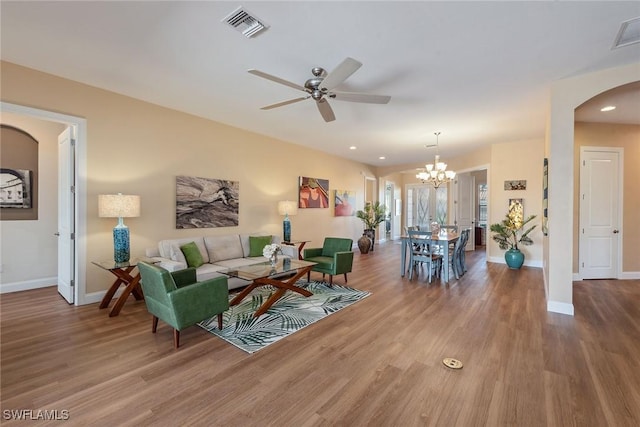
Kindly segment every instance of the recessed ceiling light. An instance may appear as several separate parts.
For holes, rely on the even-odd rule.
[[[384,160],[387,158],[384,156],[380,156],[379,158],[380,160]]]
[[[356,146],[352,146],[348,148],[351,150],[356,150],[357,147]]]
[[[601,109],[602,112],[606,112],[611,111],[616,109],[616,107],[614,106],[606,106],[602,108]]]

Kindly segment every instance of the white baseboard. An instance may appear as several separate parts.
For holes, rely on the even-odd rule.
[[[82,300],[81,305],[85,305],[95,303],[100,303],[105,295],[107,291],[103,290],[104,291],[100,291],[86,294]],[[119,297],[122,293],[123,287],[120,287],[116,292],[113,298],[115,299]]]
[[[25,281],[2,284],[0,286],[0,293],[8,293],[29,290],[42,288],[46,287],[57,286],[57,277],[49,277],[45,278]]]
[[[565,303],[556,301],[547,301],[547,311],[557,313],[564,314],[572,316],[574,315],[574,308],[573,304],[569,303]]]
[[[618,280],[635,280],[640,279],[640,272],[622,272],[617,279]],[[583,279],[580,275],[580,273],[573,273],[572,281],[582,281]]]
[[[539,268],[542,268],[542,261],[540,260],[527,261],[525,258],[524,266]],[[506,264],[504,257],[487,257],[487,262],[491,262],[495,263]]]
[[[636,271],[638,272],[622,272],[619,278],[621,280],[633,280],[640,279],[640,271]]]
[[[48,278],[10,283],[0,284],[0,294],[31,290],[48,287],[57,287],[57,276]],[[80,298],[77,305],[84,305],[101,302],[107,291],[105,290],[87,294]],[[123,288],[120,288],[113,297],[115,298],[119,297],[122,292]]]

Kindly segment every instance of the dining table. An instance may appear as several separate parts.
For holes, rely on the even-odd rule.
[[[447,284],[449,281],[449,267],[451,264],[450,260],[449,245],[456,242],[460,237],[458,233],[450,231],[442,231],[434,236],[429,232],[425,232],[424,236],[420,236],[420,240],[424,240],[427,243],[439,246],[439,253],[441,253],[443,258],[443,266],[441,280]],[[401,275],[403,278],[407,270],[407,251],[410,250],[409,245],[410,240],[408,235],[401,235]],[[414,235],[414,240],[416,239]]]

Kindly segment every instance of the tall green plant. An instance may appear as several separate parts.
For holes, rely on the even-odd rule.
[[[358,210],[355,215],[364,222],[365,229],[375,229],[381,223],[385,220],[385,211],[386,209],[384,204],[380,204],[377,200],[374,204],[366,203],[363,210]]]
[[[525,245],[533,245],[533,240],[527,235],[538,225],[533,225],[524,231],[524,226],[534,219],[537,215],[532,215],[523,221],[516,214],[512,212],[507,214],[505,218],[501,223],[493,224],[490,226],[490,230],[495,234],[491,238],[499,244],[500,249],[513,249],[518,250],[518,243]]]

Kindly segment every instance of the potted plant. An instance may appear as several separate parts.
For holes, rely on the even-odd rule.
[[[508,249],[505,253],[505,260],[510,269],[518,269],[524,264],[524,254],[518,249],[518,244],[525,245],[529,245],[533,244],[533,240],[529,237],[529,233],[537,226],[535,224],[525,230],[525,226],[534,219],[537,215],[532,215],[523,220],[523,216],[514,210],[510,210],[502,222],[490,225],[490,230],[494,233],[492,239],[499,244],[500,249]]]
[[[363,210],[359,210],[356,212],[356,216],[363,221],[365,227],[363,235],[369,237],[371,240],[371,250],[373,250],[375,239],[375,230],[381,223],[385,221],[385,206],[378,201],[374,203],[366,203]],[[361,252],[366,253],[369,251],[363,251],[361,247]]]

